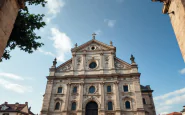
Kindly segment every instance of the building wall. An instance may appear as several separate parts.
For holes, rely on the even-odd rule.
[[[4,50],[6,46],[8,40],[13,28],[14,23],[16,19],[18,11],[20,8],[18,2],[17,4],[17,0],[0,0],[0,57],[2,57]]]
[[[50,73],[48,77],[47,76],[48,81],[47,83],[43,101],[43,106],[41,111],[41,115],[85,115],[85,110],[87,102],[95,101],[98,105],[98,111],[99,115],[145,115],[145,112],[142,100],[142,95],[140,85],[140,74],[138,71],[136,63],[129,64],[115,57],[116,50],[113,46],[109,46],[99,42],[93,39],[84,46],[78,46],[80,47],[72,50],[73,55],[72,59],[68,61],[57,67],[56,68],[54,64],[50,69]],[[89,86],[94,86],[96,90],[95,93],[91,94],[89,92]],[[76,111],[71,111],[72,102],[77,102]],[[113,111],[108,110],[108,103],[110,100],[113,104]],[[131,109],[125,109],[125,103],[128,100],[131,104]],[[129,89],[129,92],[123,92],[123,85],[128,85]],[[58,101],[61,105],[60,110],[55,110],[55,106]],[[89,65],[92,62],[96,62],[97,66],[94,68],[90,68]],[[110,85],[112,89],[112,93],[107,93],[107,86]],[[62,87],[63,91],[59,95],[57,92],[58,87]],[[73,87],[76,86],[78,90],[76,94],[73,93]],[[92,47],[96,47],[96,50],[92,50],[91,51]],[[156,115],[152,113],[151,115]]]
[[[171,23],[173,27],[178,43],[183,57],[185,62],[185,0],[171,0],[171,3],[168,11],[169,13],[173,11],[174,11],[174,14],[169,14],[171,21]]]
[[[145,112],[139,112],[138,109],[143,108],[145,108],[142,110],[148,111],[150,115],[156,115],[155,112],[155,108],[153,104],[153,99],[147,94],[142,94],[141,96],[141,90],[139,94],[135,87],[141,87],[139,86],[135,86],[133,78],[127,78],[123,77],[118,79],[115,75],[115,77],[111,77],[103,78],[105,77],[95,78],[87,78],[83,79],[73,78],[67,80],[65,79],[54,80],[54,84],[52,90],[51,98],[50,101],[48,100],[49,104],[49,108],[47,112],[45,114],[49,113],[51,115],[60,115],[61,113],[64,115],[70,114],[73,115],[85,115],[85,107],[87,103],[91,101],[95,101],[98,105],[99,110],[99,114],[104,115],[109,115],[107,114],[116,115],[145,115]],[[96,90],[94,94],[89,94],[88,90],[90,86],[95,86]],[[125,101],[128,101],[127,100],[131,102],[131,109],[128,109],[130,110],[125,109]],[[108,108],[108,102],[112,100],[113,106],[113,111],[109,111]],[[76,111],[71,111],[72,102],[76,102],[77,104],[76,108],[77,107]],[[60,110],[55,110],[55,104],[60,101],[61,106]],[[123,89],[123,85],[128,85],[129,87],[129,92],[124,92]],[[58,86],[63,88],[63,92],[60,94],[57,93]],[[112,89],[112,93],[107,93],[107,86],[110,85]],[[73,95],[73,87],[77,85],[77,93]],[[147,105],[143,105],[142,98],[145,97],[147,101]],[[80,82],[82,81],[86,81],[84,83]],[[47,97],[46,93],[45,96]]]

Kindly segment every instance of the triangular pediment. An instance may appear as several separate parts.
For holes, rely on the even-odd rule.
[[[73,50],[70,51],[74,52],[89,51],[102,51],[111,50],[115,50],[116,48],[114,46],[110,45],[108,45],[99,41],[95,39],[93,39],[77,47],[71,49]]]
[[[132,66],[128,63],[116,57],[115,58],[115,62],[114,60],[115,64],[115,68],[118,69],[130,69],[131,67]]]
[[[67,61],[62,64],[56,68],[58,72],[59,71],[70,71],[72,68],[72,59],[71,59]]]

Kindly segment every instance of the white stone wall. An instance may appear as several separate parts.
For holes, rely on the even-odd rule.
[[[140,73],[138,73],[137,66],[135,63],[129,64],[115,57],[116,50],[113,46],[105,45],[95,40],[92,40],[84,45],[72,49],[72,55],[73,55],[72,59],[66,62],[55,69],[50,70],[50,76],[48,76],[48,80],[44,97],[43,105],[41,115],[45,115],[47,114],[52,115],[56,115],[60,114],[65,115],[85,115],[85,108],[87,103],[93,101],[98,104],[98,111],[99,115],[145,115],[145,112],[142,100],[142,96],[140,86]],[[90,86],[94,86],[96,90],[92,95],[88,92]],[[71,106],[72,102],[76,102],[77,106],[76,107],[76,111],[71,111]],[[125,101],[129,101],[131,104],[131,109],[125,109]],[[110,100],[113,104],[113,111],[108,110],[108,103]],[[59,110],[54,110],[56,102],[60,102],[61,106]],[[94,68],[89,68],[89,64],[92,62],[96,62],[97,66]],[[62,94],[57,94],[57,88],[62,86],[63,90]],[[129,91],[124,93],[123,89],[123,85],[128,85]],[[107,86],[110,85],[112,89],[112,93],[107,93]],[[72,93],[74,85],[78,88],[77,94]],[[94,46],[98,49],[92,51],[90,46]]]

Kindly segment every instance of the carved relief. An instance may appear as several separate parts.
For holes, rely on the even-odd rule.
[[[77,65],[80,65],[81,61],[81,57],[77,57]]]
[[[67,71],[71,70],[71,66],[73,65],[69,64],[63,67],[62,68],[60,71]]]
[[[115,65],[116,69],[119,69],[124,68],[124,65],[117,61],[115,61]]]
[[[109,60],[109,56],[105,56],[105,64],[108,64]]]

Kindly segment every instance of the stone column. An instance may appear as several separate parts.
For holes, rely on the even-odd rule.
[[[13,27],[14,24],[17,16],[18,12],[19,9],[24,7],[24,3],[23,0],[0,0],[0,58],[1,58],[4,52],[4,50],[7,44],[7,42],[11,34]]]
[[[82,64],[83,62],[83,69],[85,75],[86,65],[86,61],[85,63],[86,59],[86,51],[84,55],[83,53],[83,59]]]
[[[135,92],[135,96],[136,106],[138,114],[139,115],[145,115],[143,101],[142,102],[142,97],[140,85],[140,80],[138,76],[134,76],[133,79],[133,84]]]
[[[104,52],[100,53],[100,74],[103,74],[104,64],[104,58],[103,53]]]
[[[119,82],[117,81],[113,84],[115,84],[115,89],[116,101],[115,105],[116,115],[121,115],[120,108],[120,103],[119,90]]]
[[[101,115],[104,115],[105,113],[105,95],[104,86],[104,82],[102,82],[101,84],[100,82],[101,88],[101,107],[100,112],[101,110]]]
[[[114,52],[111,52],[111,65],[112,73],[115,73],[115,65],[114,62],[115,64],[114,57]]]
[[[66,114],[65,115],[69,114],[68,113],[69,99],[70,94],[70,90],[71,84],[69,82],[67,85],[67,89],[65,99],[65,104],[64,111]]]
[[[79,100],[78,104],[79,102],[78,107],[78,111],[77,115],[82,115],[82,111],[83,99],[83,91],[84,83],[80,83],[80,90],[79,94],[80,98],[79,96]]]
[[[51,96],[52,95],[53,83],[54,83],[53,80],[48,80],[47,83],[45,93],[43,97],[43,103],[41,111],[41,115],[45,115],[49,114],[48,111],[49,113],[49,108]]]
[[[72,61],[72,69],[73,71],[77,68],[75,68],[76,58],[76,54],[73,53],[72,56],[73,54]]]

